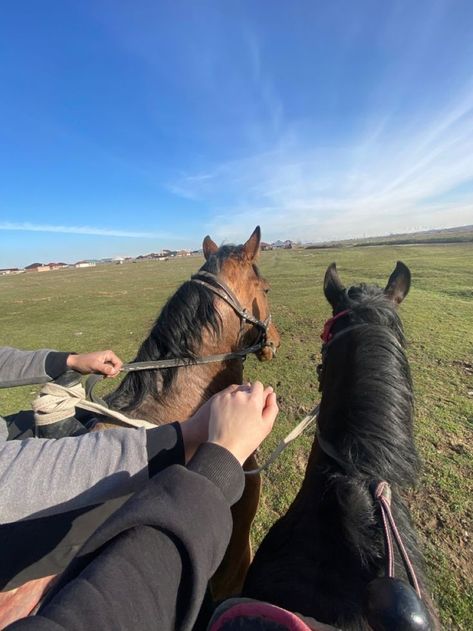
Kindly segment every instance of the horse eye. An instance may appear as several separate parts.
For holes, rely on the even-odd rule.
[[[270,288],[264,288],[263,290],[265,294],[269,294]]]

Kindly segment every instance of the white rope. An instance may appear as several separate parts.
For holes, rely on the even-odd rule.
[[[51,382],[46,384],[42,387],[40,392],[33,402],[33,406],[36,426],[42,426],[49,425],[75,415],[73,414],[76,407],[105,416],[127,426],[136,427],[153,428],[157,426],[145,420],[130,418],[121,413],[94,402],[87,400],[84,388],[81,383],[68,387],[63,386]]]
[[[81,383],[68,387],[51,382],[44,385],[32,404],[36,426],[46,426],[73,416],[76,407],[106,416],[127,426],[153,428],[157,426],[145,420],[130,418],[119,412],[108,408],[100,404],[87,400],[84,388]],[[280,442],[263,465],[253,470],[245,471],[245,475],[256,475],[268,468],[287,447],[290,443],[296,439],[316,421],[320,407],[318,403],[311,412],[287,435]]]
[[[244,471],[245,475],[255,475],[260,473],[269,467],[286,448],[293,441],[297,438],[316,421],[319,411],[320,406],[318,403],[314,408],[290,433],[284,437],[270,455],[263,465],[253,470],[248,471]]]

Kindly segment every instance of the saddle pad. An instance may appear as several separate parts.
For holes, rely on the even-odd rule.
[[[4,592],[0,592],[0,629],[3,629],[14,622],[31,614],[44,596],[55,576],[44,577],[30,581],[14,589]]]

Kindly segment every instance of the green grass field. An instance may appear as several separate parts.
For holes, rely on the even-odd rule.
[[[330,311],[321,288],[326,266],[335,259],[344,284],[363,281],[384,284],[398,259],[408,264],[414,278],[411,292],[400,310],[409,342],[408,353],[415,383],[417,442],[425,465],[419,488],[409,499],[426,555],[431,586],[446,629],[473,630],[472,478],[473,376],[473,244],[404,247],[394,246],[317,250],[273,251],[261,255],[261,270],[273,284],[270,296],[274,321],[282,334],[282,347],[276,361],[261,365],[252,357],[245,364],[248,379],[258,378],[276,387],[281,410],[278,425],[262,450],[261,460],[319,398],[315,368],[320,356],[320,330]],[[27,348],[49,347],[64,350],[85,351],[111,347],[126,360],[130,360],[167,297],[200,266],[200,259],[194,258],[160,262],[144,262],[119,266],[107,265],[81,270],[67,270],[0,278],[1,344]],[[293,444],[264,476],[264,492],[253,534],[256,546],[273,521],[286,510],[299,487],[311,441],[310,435]],[[1,412],[6,414],[29,406],[36,388],[26,387],[1,392]]]

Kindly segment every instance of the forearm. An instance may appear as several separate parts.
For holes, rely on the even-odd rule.
[[[33,384],[44,383],[59,376],[67,369],[66,361],[69,354],[45,349],[34,351],[24,351],[9,347],[0,347],[0,388],[12,387]]]
[[[209,580],[221,561],[230,537],[232,526],[230,504],[238,499],[243,489],[244,478],[240,465],[226,450],[214,445],[200,450],[188,468],[171,467],[154,478],[143,491],[131,499],[109,519],[87,543],[62,578],[35,619],[21,621],[11,628],[65,629],[73,628],[77,631],[93,628],[138,628],[144,631],[158,628],[162,631],[186,631],[193,627]]]
[[[150,430],[138,429],[119,429],[88,434],[77,437],[58,439],[29,439],[22,441],[10,441],[0,444],[0,486],[2,490],[0,523],[6,523],[28,518],[51,515],[95,504],[131,493],[141,488],[151,475],[172,464],[185,462],[181,435],[176,423]]]

